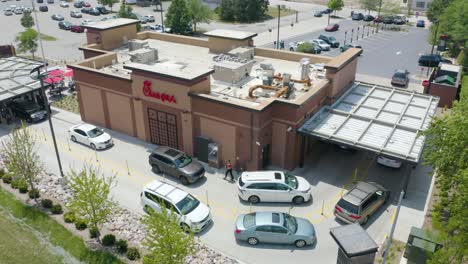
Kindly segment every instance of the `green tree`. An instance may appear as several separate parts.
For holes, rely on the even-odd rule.
[[[17,35],[16,40],[17,43],[18,41],[18,50],[23,53],[26,52],[31,52],[33,58],[34,60],[34,54],[36,51],[38,46],[37,42],[38,38],[38,34],[34,29],[30,28],[29,28]]]
[[[308,42],[304,42],[304,43],[299,44],[297,48],[297,51],[300,52],[314,54],[316,53],[313,44]]]
[[[401,11],[401,9],[399,3],[393,2],[384,2],[382,6],[382,12],[384,15],[385,16],[392,16],[400,13]]]
[[[25,182],[29,185],[30,190],[36,190],[36,184],[40,175],[44,170],[43,164],[37,152],[37,144],[36,137],[31,133],[30,129],[23,122],[21,127],[12,131],[6,140],[2,142],[1,153],[1,158],[4,160],[8,170]],[[37,202],[36,197],[35,200]]]
[[[434,23],[439,20],[439,18],[450,4],[454,0],[434,0],[428,4],[427,14],[428,20]]]
[[[439,17],[438,24],[439,22],[439,35],[444,34],[448,35],[448,39],[447,44],[451,56],[457,57],[462,50],[468,50],[468,1],[462,0],[453,0],[445,9],[443,13]],[[435,25],[432,25],[430,30],[435,31]]]
[[[166,14],[166,23],[171,29],[173,33],[180,34],[186,34],[191,27],[190,23],[191,19],[189,9],[187,8],[187,4],[186,0],[173,0]]]
[[[219,7],[219,11],[220,19],[224,21],[234,21],[235,19],[234,4],[234,0],[222,0],[220,5]]]
[[[197,31],[197,23],[210,23],[210,22],[212,18],[212,12],[210,8],[206,5],[201,2],[201,0],[188,0],[188,7],[190,14],[192,24],[195,32]]]
[[[67,176],[68,184],[72,191],[72,197],[68,206],[71,211],[86,221],[89,226],[98,230],[100,225],[104,223],[116,208],[116,204],[110,196],[110,191],[116,184],[115,175],[106,178],[100,171],[99,168],[96,168],[90,165],[85,165],[81,171],[76,171],[71,169]]]
[[[112,11],[113,5],[119,2],[119,0],[98,0],[98,3],[104,6],[108,6],[110,9],[112,13]]]
[[[30,12],[24,12],[22,17],[20,21],[22,26],[28,29],[28,28],[32,28],[35,24]]]
[[[195,240],[192,232],[186,234],[178,224],[177,215],[173,212],[167,209],[163,203],[160,203],[161,213],[156,212],[152,209],[148,210],[148,215],[143,217],[142,222],[145,225],[147,233],[143,245],[149,249],[150,253],[143,260],[143,264],[183,264],[186,257],[194,253],[195,251]]]
[[[433,227],[440,232],[444,246],[433,255],[432,260],[428,263],[437,264],[444,264],[467,263],[468,259],[468,213],[466,209],[468,205],[468,130],[468,76],[465,76],[462,86],[460,100],[454,104],[450,114],[445,114],[442,118],[435,117],[430,126],[424,133],[427,137],[425,149],[423,155],[425,163],[434,168],[438,193],[432,212]]]
[[[370,13],[370,11],[374,11],[378,10],[379,4],[380,4],[380,0],[361,0],[361,7],[366,10]]]
[[[329,8],[335,12],[335,16],[336,15],[336,11],[340,10],[344,7],[344,3],[343,0],[329,0],[328,5],[327,3],[328,8]],[[330,24],[330,16],[331,14],[329,12],[328,17],[328,24]]]
[[[138,20],[138,17],[133,12],[133,8],[130,6],[126,5],[125,0],[122,0],[118,14],[119,17],[124,18],[134,19]],[[141,24],[139,23],[135,26],[137,26],[137,31],[139,32],[141,29]]]

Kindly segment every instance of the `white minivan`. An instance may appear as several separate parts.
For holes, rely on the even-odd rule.
[[[210,208],[188,193],[172,185],[155,180],[145,186],[140,195],[141,199],[141,203],[145,211],[153,210],[159,214],[161,211],[160,204],[164,204],[168,210],[173,211],[177,216],[179,224],[183,230],[191,230],[194,232],[199,232],[206,228],[210,224],[212,220]]]
[[[286,172],[278,171],[256,171],[252,172],[243,172],[238,181],[238,190],[240,199],[255,204],[261,202],[292,202],[296,204],[300,204],[311,200],[311,186],[304,178],[292,175]]]

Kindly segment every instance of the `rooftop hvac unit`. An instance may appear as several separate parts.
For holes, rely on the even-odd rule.
[[[304,58],[300,60],[300,79],[302,80],[307,79],[309,78],[310,70],[310,60],[308,58]]]
[[[291,80],[291,74],[287,73],[284,73],[282,76],[282,85],[285,86],[289,86],[289,84]]]
[[[216,80],[232,83],[237,83],[242,80],[249,75],[253,65],[254,61],[250,61],[246,63],[242,63],[231,61],[225,60],[221,62],[215,63],[213,67],[215,71],[212,76]]]
[[[132,51],[137,50],[143,48],[147,48],[148,46],[148,42],[145,40],[144,40],[133,39],[129,41],[128,44],[129,51]]]
[[[158,51],[157,49],[149,48],[143,48],[130,52],[129,53],[131,62],[146,64],[155,63],[158,59]]]
[[[255,51],[253,47],[238,47],[228,52],[229,55],[237,57],[243,59],[250,60],[254,58],[254,51]]]

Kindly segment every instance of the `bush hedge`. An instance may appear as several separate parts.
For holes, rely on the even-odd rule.
[[[109,234],[105,235],[102,239],[102,244],[105,246],[113,246],[115,243],[116,239],[114,235],[112,234]]]
[[[127,241],[122,239],[118,239],[120,240],[117,240],[115,244],[117,252],[121,254],[123,254],[127,252],[128,246]]]
[[[28,185],[25,183],[21,184],[18,188],[19,192],[24,194],[25,193],[29,192],[28,191]]]
[[[139,251],[136,247],[130,247],[129,249],[128,247],[127,254],[127,258],[130,260],[136,260],[140,258],[141,257]]]
[[[60,204],[56,204],[52,206],[51,211],[54,214],[62,214],[63,212],[62,206]]]
[[[98,229],[99,228],[91,227],[89,230],[90,239],[91,238],[95,238],[99,237],[100,233]]]
[[[7,174],[3,175],[2,179],[4,183],[9,184],[12,182],[12,176],[10,174]]]
[[[73,212],[66,212],[63,216],[65,222],[68,223],[73,223],[75,220],[75,216]]]
[[[6,174],[5,170],[2,168],[0,168],[0,179]]]
[[[48,199],[42,199],[41,202],[41,206],[48,209],[52,208],[53,204],[52,200]]]
[[[78,230],[83,230],[87,228],[87,223],[82,219],[75,219],[75,228]]]
[[[33,199],[41,197],[40,196],[39,190],[35,189],[34,189],[32,190],[31,190],[28,192],[29,198]]]

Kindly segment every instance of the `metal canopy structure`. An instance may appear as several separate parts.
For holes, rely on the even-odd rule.
[[[418,164],[426,137],[418,134],[427,128],[437,108],[439,98],[414,92],[371,84],[355,82],[351,88],[338,100],[332,106],[326,106],[304,123],[297,131],[302,134],[333,142],[337,144],[370,151],[413,164]]]
[[[10,99],[23,94],[37,90],[41,88],[40,81],[36,79],[31,78],[31,72],[43,66],[42,63],[23,58],[17,57],[9,57],[7,58],[0,58],[0,102]]]

